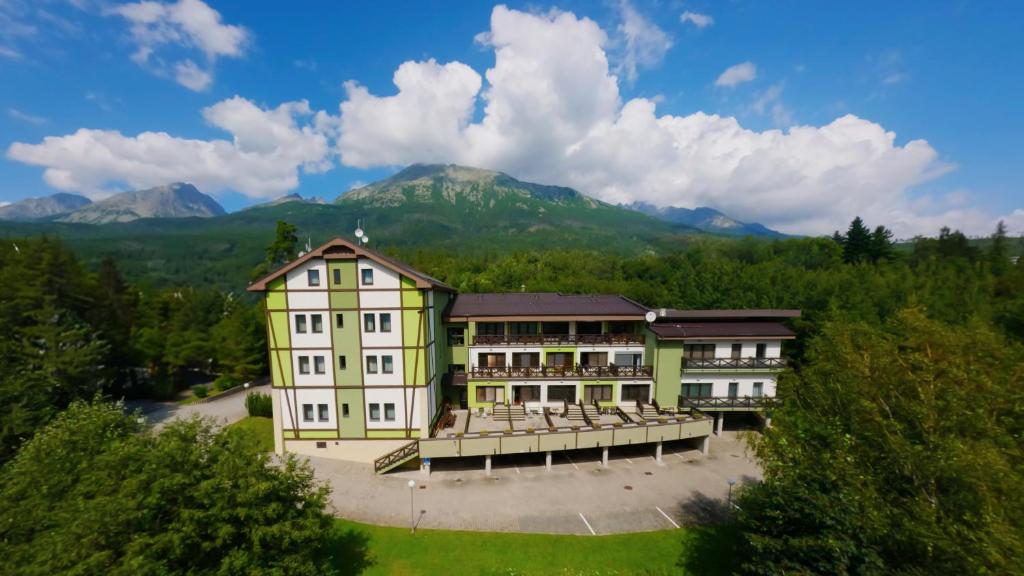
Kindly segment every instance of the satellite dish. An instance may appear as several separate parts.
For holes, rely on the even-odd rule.
[[[361,228],[357,228],[355,231],[355,235],[357,238],[361,238],[364,236],[364,232]]]
[[[365,235],[361,237],[361,239],[364,244],[368,244],[369,240],[367,236],[366,237]]]
[[[645,319],[648,323],[652,323],[656,320],[657,316],[655,312],[653,311],[648,311],[645,315]]]

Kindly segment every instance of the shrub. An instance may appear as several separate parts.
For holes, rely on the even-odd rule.
[[[245,403],[249,416],[271,418],[273,414],[272,401],[270,395],[259,393],[251,393],[247,395]]]
[[[216,390],[222,392],[239,386],[241,382],[238,378],[232,375],[225,374],[220,376],[214,381],[213,385]]]
[[[201,399],[207,397],[209,392],[206,385],[199,384],[192,387],[192,391],[195,396]]]

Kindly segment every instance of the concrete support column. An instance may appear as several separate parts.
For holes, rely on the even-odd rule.
[[[710,436],[704,436],[701,445],[701,453],[705,456],[709,454],[710,440]]]
[[[431,468],[431,464],[428,462],[424,462],[421,468],[422,471],[425,477],[430,477]]]
[[[485,470],[486,476],[490,476],[491,474],[492,456],[490,455],[486,455],[485,458]]]
[[[716,413],[715,418],[715,435],[721,435],[723,430],[724,420],[724,413]]]
[[[608,467],[609,449],[608,447],[604,447],[603,449],[602,447],[602,466],[606,468]]]
[[[663,446],[662,441],[658,441],[656,444],[656,461],[658,464],[662,464],[662,460]]]
[[[550,471],[552,467],[552,453],[551,451],[547,451],[545,457],[545,466],[546,470]]]

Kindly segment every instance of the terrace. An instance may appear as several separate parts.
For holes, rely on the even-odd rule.
[[[645,334],[622,333],[608,334],[516,334],[474,335],[473,340],[473,346],[515,345],[519,346],[536,345],[569,345],[588,346],[611,345],[645,345]]]
[[[782,358],[766,358],[749,357],[745,358],[683,358],[681,371],[688,372],[736,371],[767,370],[780,370],[786,367],[786,360]]]
[[[472,366],[468,374],[470,378],[534,379],[549,378],[653,378],[653,366],[589,366],[585,365],[565,366],[561,365],[549,366]]]

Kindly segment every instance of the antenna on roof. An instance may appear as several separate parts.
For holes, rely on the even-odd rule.
[[[312,251],[311,246],[311,237],[307,236],[307,242],[305,246],[305,250],[307,253]]]
[[[361,219],[357,219],[357,227],[354,233],[357,239],[357,244],[361,245],[368,244],[368,238],[362,228]]]

